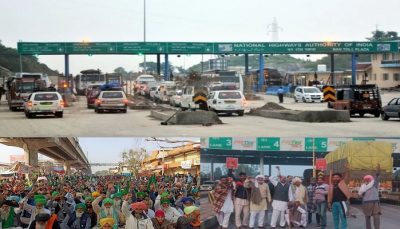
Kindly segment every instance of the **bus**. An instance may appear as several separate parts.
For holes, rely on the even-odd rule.
[[[106,80],[106,75],[100,72],[102,71],[98,70],[95,70],[91,69],[89,70],[84,70],[80,72],[82,74],[77,75],[75,78],[75,86],[76,90],[79,95],[86,95],[87,91],[93,88],[99,87],[102,85],[107,83]]]
[[[106,80],[107,84],[115,84],[115,85],[117,84],[121,86],[123,86],[123,84],[122,75],[118,73],[106,73]]]
[[[241,74],[239,72],[235,71],[224,71],[217,70],[213,71],[207,72],[201,75],[204,77],[208,77],[209,79],[210,85],[209,83],[210,93],[211,91],[224,90],[236,90],[240,91],[244,94],[244,87],[243,78]]]

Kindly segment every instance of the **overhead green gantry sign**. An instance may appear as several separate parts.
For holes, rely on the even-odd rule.
[[[202,42],[18,42],[18,53],[22,55],[57,55],[80,54],[176,54],[342,54],[365,53],[365,54],[395,52],[399,52],[399,42],[223,42],[219,43],[211,42],[206,43]]]

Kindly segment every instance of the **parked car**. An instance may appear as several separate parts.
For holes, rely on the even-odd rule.
[[[294,97],[295,102],[301,101],[306,102],[324,102],[323,94],[319,88],[311,86],[300,86],[295,88]]]
[[[387,105],[382,108],[382,112],[381,115],[382,120],[387,120],[390,118],[400,118],[400,98],[393,98]]]
[[[194,90],[196,89],[192,86],[187,86],[183,88],[183,90],[181,98],[181,110],[195,110],[199,107],[198,105],[194,103],[193,98],[195,94]]]
[[[209,110],[215,111],[217,113],[224,113],[231,114],[236,113],[240,116],[243,116],[244,114],[245,105],[246,101],[244,95],[239,91],[213,91],[209,96],[207,103]]]
[[[154,101],[155,100],[155,96],[157,89],[157,87],[152,87],[151,89],[150,87],[149,94],[150,100]]]
[[[95,111],[96,113],[100,113],[104,111],[112,111],[110,110],[118,111],[122,111],[123,113],[127,113],[127,108],[129,101],[126,97],[125,93],[122,91],[102,91],[99,95],[95,103]]]
[[[87,108],[94,108],[95,106],[95,102],[101,91],[99,90],[101,89],[94,89],[89,92],[88,91],[87,98]]]
[[[62,118],[63,116],[64,102],[61,95],[57,92],[35,92],[30,95],[24,104],[25,117],[31,118],[37,115],[54,115],[55,117]]]
[[[175,94],[170,98],[170,105],[175,107],[179,107],[181,106],[182,90],[176,90]]]
[[[209,191],[213,190],[215,183],[214,181],[204,181],[202,185],[200,185],[200,191]]]

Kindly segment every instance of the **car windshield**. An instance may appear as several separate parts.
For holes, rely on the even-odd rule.
[[[242,97],[240,92],[220,92],[218,96],[219,99],[241,99]]]
[[[319,89],[315,88],[304,88],[304,93],[320,93],[321,91]]]
[[[35,101],[47,101],[58,100],[58,95],[55,93],[48,93],[44,94],[36,94],[34,98]]]
[[[120,92],[105,92],[104,94],[103,92],[102,98],[123,98],[123,94]]]

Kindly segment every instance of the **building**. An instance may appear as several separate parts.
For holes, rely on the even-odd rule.
[[[367,67],[367,73],[370,72],[367,76],[366,81],[367,79],[367,84],[377,84],[381,88],[387,88],[396,87],[400,86],[400,52],[395,53],[375,54],[371,54],[370,71]],[[357,77],[357,84],[361,84],[363,80],[363,76],[364,72],[358,72]]]
[[[174,149],[168,150],[157,150],[152,152],[150,156],[146,158],[143,162],[142,171],[141,169],[140,173],[145,174],[151,174],[156,173],[161,174],[163,170],[165,175],[186,174],[200,174],[200,144],[195,143],[191,143]]]
[[[6,68],[0,66],[0,86],[3,85],[4,85],[8,78],[12,76],[12,72]]]

